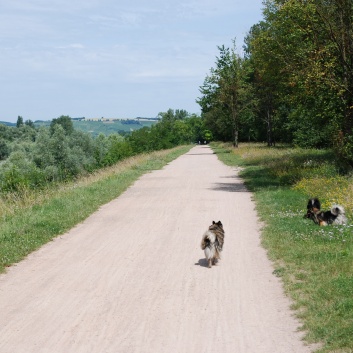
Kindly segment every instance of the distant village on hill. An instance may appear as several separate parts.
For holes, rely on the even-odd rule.
[[[133,131],[140,129],[144,127],[150,127],[158,122],[159,118],[138,117],[134,118],[96,118],[76,117],[71,119],[75,129],[90,133],[94,136],[97,136],[101,133],[108,135],[115,133],[118,133],[124,135]],[[34,126],[38,128],[42,126],[50,126],[52,120],[34,120]],[[16,127],[16,123],[8,122],[4,121],[0,121],[0,124],[7,125],[7,126]]]
[[[160,119],[157,117],[151,118],[145,117],[127,118],[103,118],[105,117],[97,118],[92,118],[79,117],[75,118],[70,118],[74,121],[97,121],[106,122],[125,121],[157,121]]]
[[[131,123],[132,124],[136,124],[136,122],[143,121],[156,122],[160,119],[157,117],[147,117],[125,118],[104,118],[106,117],[97,118],[75,117],[76,118],[71,118],[72,121],[76,121],[77,122],[81,121],[100,122],[108,123],[111,122],[119,122],[127,124]],[[0,121],[0,125],[1,124],[9,126],[16,126],[16,122]],[[41,125],[44,123],[49,123],[52,121],[50,120],[35,120],[34,123],[37,124]]]

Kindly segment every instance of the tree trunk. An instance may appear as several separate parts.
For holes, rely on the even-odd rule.
[[[343,127],[344,129],[344,134],[349,136],[353,134],[353,57],[353,38],[352,40],[353,33],[352,18],[353,14],[351,1],[345,0],[338,1],[339,7],[339,14],[341,38],[341,59],[343,71],[343,79],[345,90],[344,96],[345,106],[345,114]]]
[[[239,140],[238,142],[239,129],[238,122],[237,103],[237,93],[233,92],[231,110],[232,110],[232,114],[234,130],[234,134],[233,147],[237,148]]]
[[[267,126],[267,141],[268,147],[274,146],[273,145],[273,140],[272,123],[272,117],[270,111],[270,109],[267,109],[267,120],[266,118]]]
[[[233,147],[238,148],[238,130],[236,127],[234,131],[234,136]]]

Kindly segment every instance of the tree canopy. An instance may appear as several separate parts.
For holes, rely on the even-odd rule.
[[[25,188],[40,188],[50,183],[71,180],[100,168],[111,165],[123,159],[140,153],[169,148],[182,144],[196,143],[201,140],[208,140],[213,136],[206,130],[200,117],[183,110],[170,110],[159,113],[159,122],[151,127],[146,127],[136,130],[125,136],[114,134],[108,136],[101,134],[95,138],[90,134],[74,129],[71,118],[67,116],[61,116],[57,119],[53,119],[49,127],[36,128],[30,123],[23,123],[23,119],[18,119],[21,123],[14,127],[10,127],[0,124],[0,192],[19,191]]]
[[[288,142],[298,146],[319,148],[332,147],[341,161],[353,167],[353,2],[349,0],[266,0],[264,4],[262,21],[252,26],[245,39],[243,56],[236,54],[235,48],[218,47],[220,53],[200,89],[201,95],[197,100],[200,105],[204,122],[216,138],[231,141],[236,145],[236,131],[238,130],[240,140],[255,140],[266,141],[270,147],[277,141]]]

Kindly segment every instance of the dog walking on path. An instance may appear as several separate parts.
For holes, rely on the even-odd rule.
[[[225,233],[221,221],[216,222],[214,220],[212,224],[209,228],[204,234],[202,240],[201,245],[201,249],[204,250],[206,258],[208,262],[208,267],[211,268],[220,258],[220,254],[223,248],[224,240]]]

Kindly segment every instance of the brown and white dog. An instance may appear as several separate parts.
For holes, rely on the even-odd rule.
[[[347,224],[347,220],[343,206],[337,205],[332,206],[331,210],[325,211],[321,211],[321,204],[318,198],[312,198],[308,200],[307,208],[307,212],[304,216],[304,218],[308,218],[312,220],[320,226],[324,226],[332,224],[339,225]]]
[[[201,249],[204,250],[205,255],[208,262],[208,267],[211,268],[220,258],[220,254],[223,249],[224,240],[225,234],[221,221],[216,222],[213,220],[212,224],[207,231],[203,234],[201,245]]]

